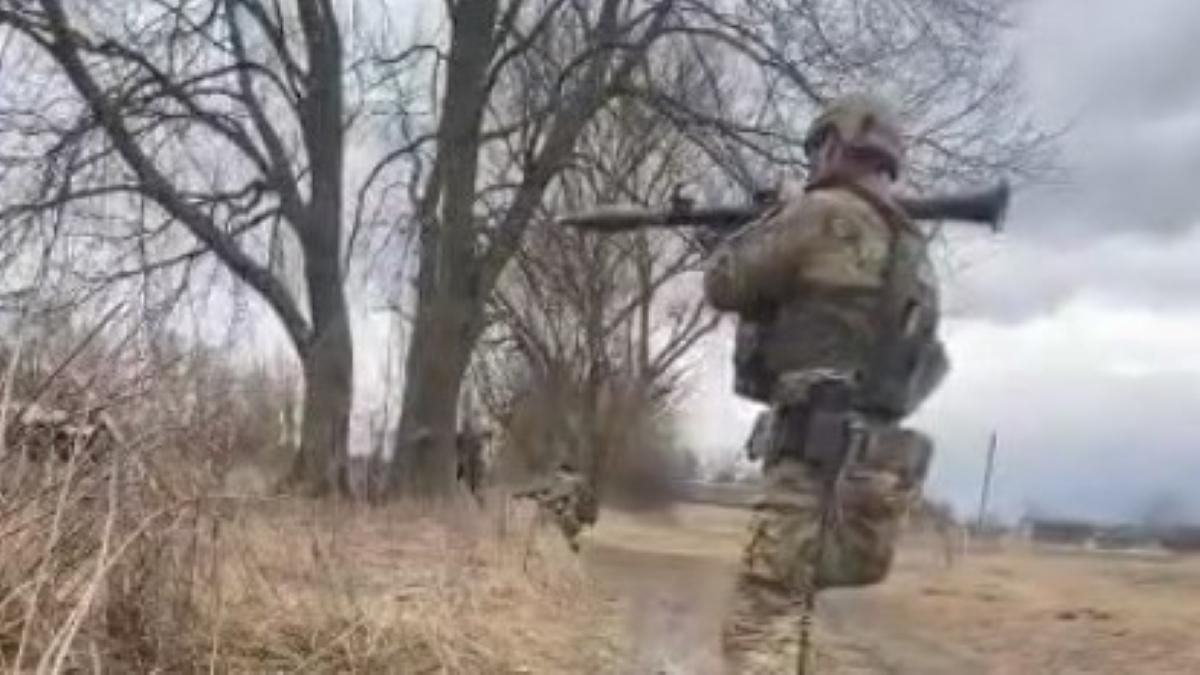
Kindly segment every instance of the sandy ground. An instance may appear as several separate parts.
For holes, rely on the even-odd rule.
[[[586,560],[595,574],[608,585],[616,600],[624,604],[634,648],[636,669],[630,674],[717,675],[724,673],[718,648],[720,624],[730,592],[744,525],[745,513],[717,507],[690,505],[671,514],[636,518],[620,513],[606,513],[586,543]]]
[[[826,593],[819,608],[819,649],[830,654],[819,673],[922,675],[1200,673],[1200,559],[1020,549],[975,550],[948,567],[936,547],[914,536],[902,550],[893,574],[885,584],[870,589]],[[712,506],[686,505],[669,515],[635,517],[618,513],[606,514],[586,545],[588,564],[626,611],[628,627],[637,649],[635,674],[650,673],[706,675],[724,673],[717,648],[720,624],[729,594],[745,521],[744,512]]]

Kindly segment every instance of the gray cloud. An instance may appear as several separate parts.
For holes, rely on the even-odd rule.
[[[1013,235],[1034,238],[1079,237],[1117,231],[1132,231],[1149,235],[1176,232],[1194,227],[1200,219],[1200,193],[1194,181],[1200,173],[1200,78],[1194,77],[1194,63],[1200,63],[1200,3],[1184,0],[1151,0],[1135,3],[1112,0],[1049,0],[1027,4],[1018,44],[1031,103],[1049,126],[1068,125],[1061,143],[1064,177],[1061,184],[1030,190],[1018,197],[1012,224]]]
[[[1095,373],[1039,378],[1020,372],[1013,377],[993,380],[989,386],[973,381],[969,392],[951,383],[917,421],[932,430],[939,444],[929,491],[951,499],[959,508],[973,513],[978,498],[988,434],[999,429],[1000,447],[993,493],[995,511],[1012,520],[1033,508],[1061,515],[1117,520],[1138,518],[1157,496],[1179,496],[1185,516],[1200,521],[1200,502],[1194,491],[1194,477],[1200,474],[1200,461],[1195,414],[1200,401],[1200,387],[1194,374],[1130,376]]]
[[[1078,112],[1100,121],[1154,117],[1193,107],[1200,93],[1200,84],[1193,76],[1193,65],[1200,54],[1197,30],[1200,25],[1200,5],[1189,0],[1140,0],[1136,4],[1120,0],[1043,0],[1025,3],[1017,44],[1035,102],[1050,113],[1066,117]]]
[[[959,241],[943,253],[944,312],[951,317],[970,317],[1008,323],[1025,321],[1052,314],[1076,299],[1089,298],[1105,301],[1117,309],[1136,308],[1167,312],[1200,311],[1200,228],[1168,238],[1145,238],[1132,233],[1111,234],[1053,243],[1016,236],[996,241]]]
[[[1117,305],[1147,307],[1164,311],[1197,310],[1200,268],[1194,262],[1200,254],[1200,86],[1192,65],[1200,62],[1200,4],[1189,0],[1150,0],[1134,3],[1117,0],[1043,0],[1026,4],[1015,40],[1031,105],[1048,126],[1068,125],[1060,141],[1062,174],[1050,183],[1024,188],[1016,193],[1006,235],[993,241],[963,243],[964,236],[953,236],[946,279],[947,313],[1005,322],[1024,321],[1045,315],[1082,296],[1099,296]]]

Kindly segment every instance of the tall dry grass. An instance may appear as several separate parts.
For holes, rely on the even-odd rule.
[[[191,533],[198,518],[199,503],[160,478],[155,468],[119,450],[99,459],[75,453],[65,463],[51,456],[35,462],[19,447],[10,449],[0,460],[0,668],[24,672],[83,672],[118,669],[136,673],[166,662],[166,654],[186,661],[185,627],[196,622],[187,571],[196,545]]]
[[[188,463],[164,453],[137,455],[127,447],[94,462],[32,463],[15,451],[0,460],[0,668],[6,672],[435,673],[521,673],[620,672],[618,633],[610,608],[571,555],[552,533],[530,530],[530,512],[512,507],[482,512],[468,504],[424,509],[400,506],[370,511],[347,504],[216,496],[202,471],[187,471]]]
[[[226,490],[271,483],[270,473],[288,460],[296,396],[289,370],[274,362],[240,369],[221,353],[155,332],[132,344],[102,331],[72,331],[70,325],[33,332],[23,348],[0,347],[0,672],[73,673],[585,673],[622,672],[611,664],[620,651],[613,613],[555,532],[531,531],[532,507],[492,498],[489,511],[470,502],[433,508],[398,505],[374,510],[339,502],[254,498]],[[61,436],[52,428],[30,435],[18,413],[33,402],[82,418],[96,403],[118,420],[123,433],[102,452],[48,452],[36,443]]]

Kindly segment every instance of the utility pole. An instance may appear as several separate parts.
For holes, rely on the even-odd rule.
[[[987,504],[990,494],[991,483],[994,469],[995,457],[997,446],[997,432],[993,431],[990,438],[985,471],[981,491],[980,501],[977,522],[977,533],[982,533],[985,522],[987,508]]]

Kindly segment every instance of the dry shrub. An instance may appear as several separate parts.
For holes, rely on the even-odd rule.
[[[575,559],[553,533],[516,526],[502,535],[470,507],[433,513],[402,507],[348,514],[304,513],[285,507],[247,512],[223,534],[223,545],[229,552],[222,569],[220,604],[209,613],[218,616],[221,662],[236,671],[495,673],[606,672],[619,652],[609,610]],[[530,514],[522,510],[518,523],[527,523]]]
[[[674,414],[641,402],[640,397],[632,396],[624,405],[605,410],[604,431],[605,457],[604,482],[606,501],[613,506],[636,510],[655,510],[669,507],[679,496],[679,481],[693,479],[698,471],[698,460],[680,444]]]
[[[100,458],[73,456],[67,461],[30,462],[23,452],[11,452],[0,460],[0,667],[15,670],[36,668],[38,672],[113,670],[136,673],[187,658],[187,626],[193,623],[190,582],[193,562],[187,554],[198,501],[186,497],[161,476],[154,478],[156,469],[122,448]]]
[[[116,452],[94,464],[32,465],[13,454],[3,460],[0,511],[0,669],[48,672],[278,672],[517,673],[606,672],[619,651],[611,611],[558,537],[528,528],[530,513],[495,513],[490,519],[467,507],[429,511],[401,507],[371,511],[334,503],[204,498],[208,488],[175,457],[154,463]]]
[[[603,501],[610,506],[639,510],[665,508],[677,498],[677,482],[694,478],[699,470],[698,461],[680,442],[673,410],[660,400],[656,400],[645,388],[616,377],[605,383],[597,397],[584,396],[578,384],[531,387],[509,402],[510,411],[504,420],[501,460],[503,476],[518,481],[532,474],[547,473],[565,458],[591,470],[593,482]]]
[[[77,337],[55,341],[27,342],[23,360],[0,348],[0,382],[7,373],[16,410],[35,397],[77,417],[92,402],[106,403],[124,438],[102,453],[31,453],[17,441],[0,451],[0,672],[80,672],[530,673],[605,672],[618,651],[611,611],[555,532],[530,528],[532,513],[501,508],[486,514],[473,505],[425,511],[401,506],[369,511],[348,504],[222,496],[230,469],[288,443],[295,389],[282,363],[237,368],[212,349],[189,347],[158,335],[119,349],[103,334],[76,351]]]

